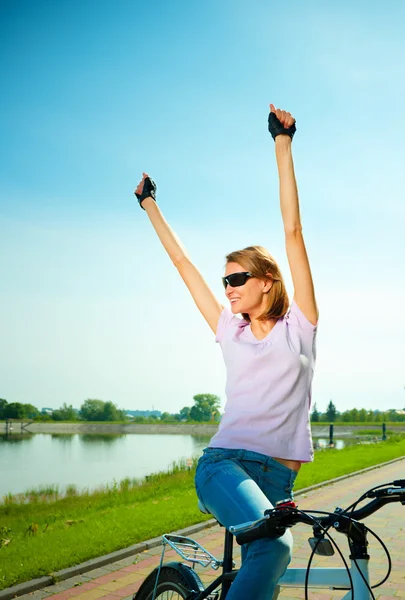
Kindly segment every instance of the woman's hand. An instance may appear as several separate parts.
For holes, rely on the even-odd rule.
[[[295,121],[294,117],[290,113],[280,109],[276,109],[274,105],[270,103],[270,113],[268,119],[268,128],[274,140],[279,135],[288,135],[292,139],[296,130]]]
[[[156,191],[157,187],[154,181],[149,177],[147,173],[143,173],[143,176],[141,181],[138,185],[134,192],[137,198],[141,208],[143,208],[142,203],[145,199],[151,197],[156,202]]]

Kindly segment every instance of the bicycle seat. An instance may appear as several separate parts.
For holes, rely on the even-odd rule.
[[[199,498],[198,500],[198,507],[201,512],[207,514],[211,514],[211,513],[205,506]]]

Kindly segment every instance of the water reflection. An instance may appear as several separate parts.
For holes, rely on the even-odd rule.
[[[77,434],[52,433],[51,436],[52,440],[63,443],[64,444],[71,444],[74,438],[75,438]]]
[[[89,434],[80,434],[80,441],[84,444],[97,444],[101,442],[105,444],[112,444],[116,442],[120,439],[124,439],[127,434],[117,434],[95,433]]]
[[[33,437],[34,434],[28,433],[10,433],[6,434],[0,434],[0,443],[14,444],[18,444],[24,442],[31,441]]]
[[[359,438],[351,437],[347,437],[343,439],[338,439],[334,438],[331,444],[329,438],[313,438],[313,446],[315,450],[332,448],[340,450],[346,447],[359,443]]]
[[[193,447],[192,454],[189,458],[195,457],[199,457],[203,453],[203,449],[207,447],[209,443],[212,436],[202,435],[192,435],[191,438],[192,443]]]

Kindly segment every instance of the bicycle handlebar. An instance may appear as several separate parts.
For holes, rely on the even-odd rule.
[[[395,487],[387,487],[383,489],[373,490],[366,494],[365,498],[375,498],[364,506],[349,513],[340,509],[326,516],[318,517],[310,516],[310,511],[298,511],[295,503],[290,503],[268,510],[261,519],[230,527],[229,531],[236,536],[237,543],[241,545],[255,540],[262,537],[279,537],[285,533],[286,528],[292,527],[298,523],[302,523],[314,526],[319,526],[323,529],[333,526],[337,529],[341,528],[342,523],[350,521],[361,521],[387,504],[394,502],[405,504],[405,479],[392,482]]]

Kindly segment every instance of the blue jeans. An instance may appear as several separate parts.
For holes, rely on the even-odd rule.
[[[211,513],[225,528],[262,517],[265,510],[273,508],[278,501],[293,497],[292,490],[297,473],[272,458],[253,451],[215,448],[206,448],[198,463],[195,478],[196,492],[199,499]],[[242,565],[228,593],[227,600],[271,600],[278,581],[284,573],[291,559],[293,541],[291,532],[288,528],[286,533],[278,539],[262,538],[243,545],[241,549]]]

